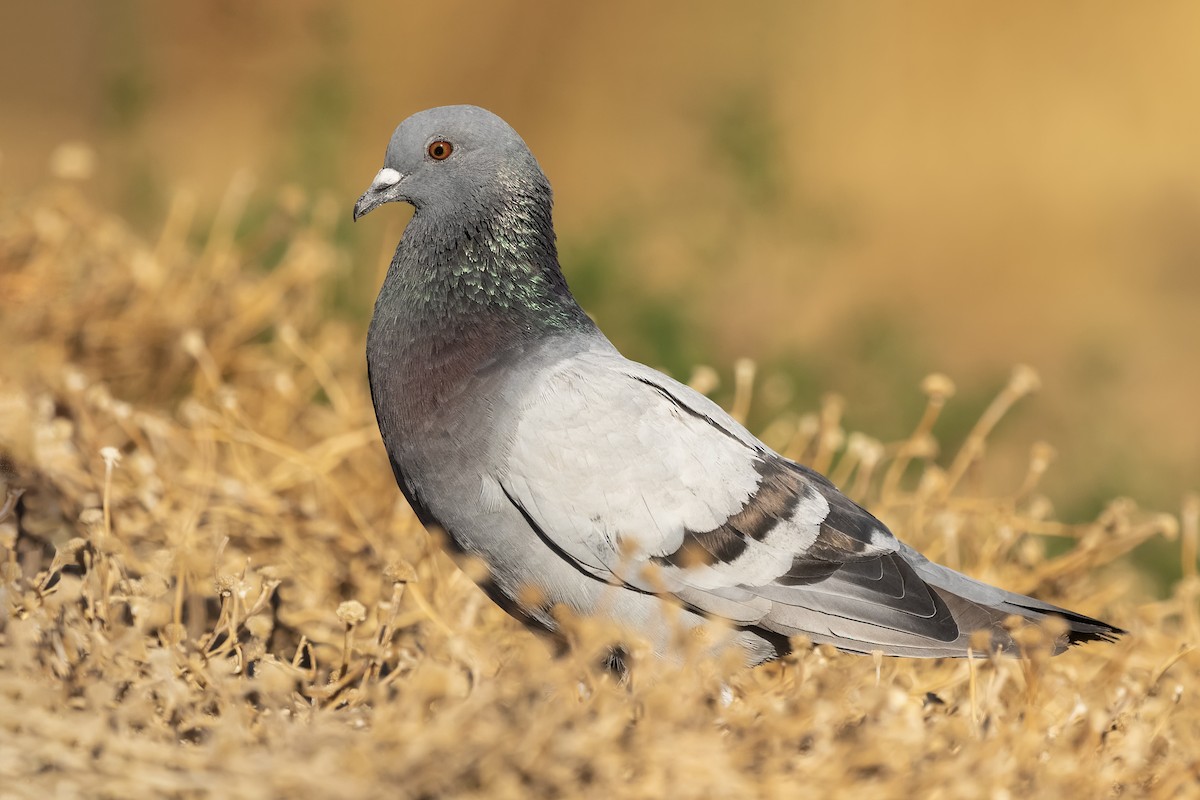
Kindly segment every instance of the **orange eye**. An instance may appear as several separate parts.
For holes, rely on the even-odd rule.
[[[430,144],[427,151],[430,157],[436,160],[444,160],[450,156],[453,150],[453,146],[450,142],[443,140],[438,140]]]

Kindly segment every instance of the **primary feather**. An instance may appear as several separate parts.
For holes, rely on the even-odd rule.
[[[531,624],[554,629],[550,606],[560,602],[583,614],[602,614],[647,637],[662,655],[671,656],[676,626],[705,626],[714,618],[729,626],[717,642],[742,646],[752,664],[787,651],[789,637],[800,635],[850,651],[924,657],[967,656],[974,632],[986,631],[997,650],[1017,649],[1003,622],[1012,614],[1035,621],[1054,614],[1068,624],[1061,644],[1111,639],[1121,632],[1106,623],[982,583],[925,559],[820,475],[770,450],[704,395],[618,353],[572,298],[557,262],[548,183],[526,145],[506,123],[483,109],[456,105],[422,112],[401,123],[388,146],[384,168],[355,207],[356,218],[385,202],[400,200],[416,207],[380,291],[368,337],[368,364],[375,411],[399,486],[425,524],[442,526],[459,549],[481,557],[491,572],[485,588],[506,608]]]

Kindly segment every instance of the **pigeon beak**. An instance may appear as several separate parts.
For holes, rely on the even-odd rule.
[[[354,222],[380,205],[401,199],[397,188],[405,176],[396,170],[385,167],[378,172],[367,190],[354,205],[353,216]]]

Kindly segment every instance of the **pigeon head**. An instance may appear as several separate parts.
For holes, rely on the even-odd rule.
[[[397,127],[387,147],[383,166],[354,207],[353,216],[355,220],[384,203],[398,201],[410,203],[419,213],[426,209],[456,214],[472,208],[487,207],[504,200],[505,193],[534,191],[549,197],[548,182],[527,146],[517,133],[499,117],[481,108],[469,104],[428,109],[410,116]]]
[[[434,108],[414,114],[397,127],[388,144],[383,167],[354,207],[355,220],[386,202],[404,201],[416,208],[396,249],[376,305],[377,342],[388,341],[384,348],[397,346],[388,336],[422,340],[442,356],[451,347],[471,346],[477,354],[504,347],[550,328],[593,331],[594,326],[570,294],[558,261],[549,183],[526,144],[503,119],[479,107],[463,105]],[[430,367],[418,359],[413,369],[427,376]]]

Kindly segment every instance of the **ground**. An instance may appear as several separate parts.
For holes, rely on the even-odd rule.
[[[1044,630],[1025,629],[1023,659],[913,661],[853,656],[800,644],[795,655],[750,671],[731,658],[661,665],[621,633],[563,617],[573,647],[562,656],[497,610],[419,525],[397,491],[375,428],[364,373],[362,323],[330,313],[327,296],[349,264],[330,232],[341,209],[291,204],[273,208],[257,239],[236,239],[236,208],[197,238],[186,208],[175,207],[160,235],[147,240],[61,183],[35,193],[0,216],[0,342],[0,497],[9,497],[0,514],[0,797],[129,797],[708,797],[1185,797],[1200,780],[1200,729],[1195,500],[1179,519],[1115,499],[1092,523],[1058,523],[1039,485],[1051,452],[1035,446],[1024,478],[1005,491],[984,495],[987,443],[1000,416],[1035,386],[1036,374],[1020,366],[969,434],[962,451],[933,458],[939,412],[954,404],[950,379],[935,375],[913,389],[912,435],[891,443],[843,430],[838,401],[766,424],[762,433],[778,447],[825,471],[926,554],[980,578],[1109,620],[1130,632],[1116,644],[1091,644],[1050,659]],[[1184,576],[1161,600],[1124,555],[1147,539],[1164,542],[1183,563]],[[621,683],[596,665],[619,637],[631,653],[631,678]],[[753,412],[762,381],[744,364],[732,408],[740,417]]]

